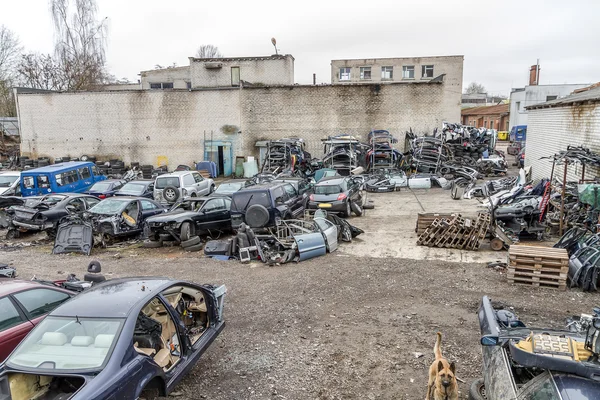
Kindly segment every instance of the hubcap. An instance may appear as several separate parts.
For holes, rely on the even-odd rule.
[[[171,199],[175,197],[175,192],[171,189],[170,189],[165,192],[165,197],[169,199]]]

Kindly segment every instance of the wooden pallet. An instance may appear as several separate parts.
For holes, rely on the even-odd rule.
[[[210,172],[207,170],[199,170],[197,172],[204,178],[206,178],[204,179],[210,178]]]
[[[543,286],[556,288],[560,290],[566,290],[566,284],[568,272],[568,265],[569,257],[567,251],[564,249],[534,246],[511,245],[509,249],[508,261],[507,278],[508,282],[513,283],[527,284],[536,287]]]
[[[459,214],[449,213],[419,213],[417,219],[415,231],[419,236],[428,228],[435,219],[439,219],[444,218],[449,219]]]
[[[490,215],[486,213],[480,213],[476,219],[464,218],[459,214],[446,218],[435,218],[431,223],[418,237],[417,244],[431,247],[450,248],[472,250],[477,250],[480,246],[487,233],[491,219]]]

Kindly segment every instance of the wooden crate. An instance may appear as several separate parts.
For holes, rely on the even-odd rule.
[[[204,179],[210,178],[210,172],[207,170],[199,170],[197,172],[204,178],[206,178]]]
[[[419,213],[417,219],[415,231],[417,235],[421,235],[431,224],[435,219],[451,219],[459,214],[449,213]]]
[[[509,249],[507,276],[507,280],[512,283],[519,283],[537,287],[543,286],[556,288],[562,290],[566,290],[566,285],[568,270],[568,263],[569,257],[567,251],[563,249],[533,246],[511,245]]]

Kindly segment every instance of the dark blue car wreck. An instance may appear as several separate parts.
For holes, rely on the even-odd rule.
[[[36,326],[0,367],[0,399],[69,399],[84,400],[151,399],[169,394],[186,373],[190,371],[204,352],[224,328],[225,323],[222,316],[226,288],[160,278],[123,278],[109,281],[96,285],[58,307]]]

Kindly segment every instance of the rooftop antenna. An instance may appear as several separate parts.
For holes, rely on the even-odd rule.
[[[273,36],[273,38],[271,38],[271,42],[273,45],[274,46],[276,55],[278,55],[278,50],[276,46],[276,40]]]

